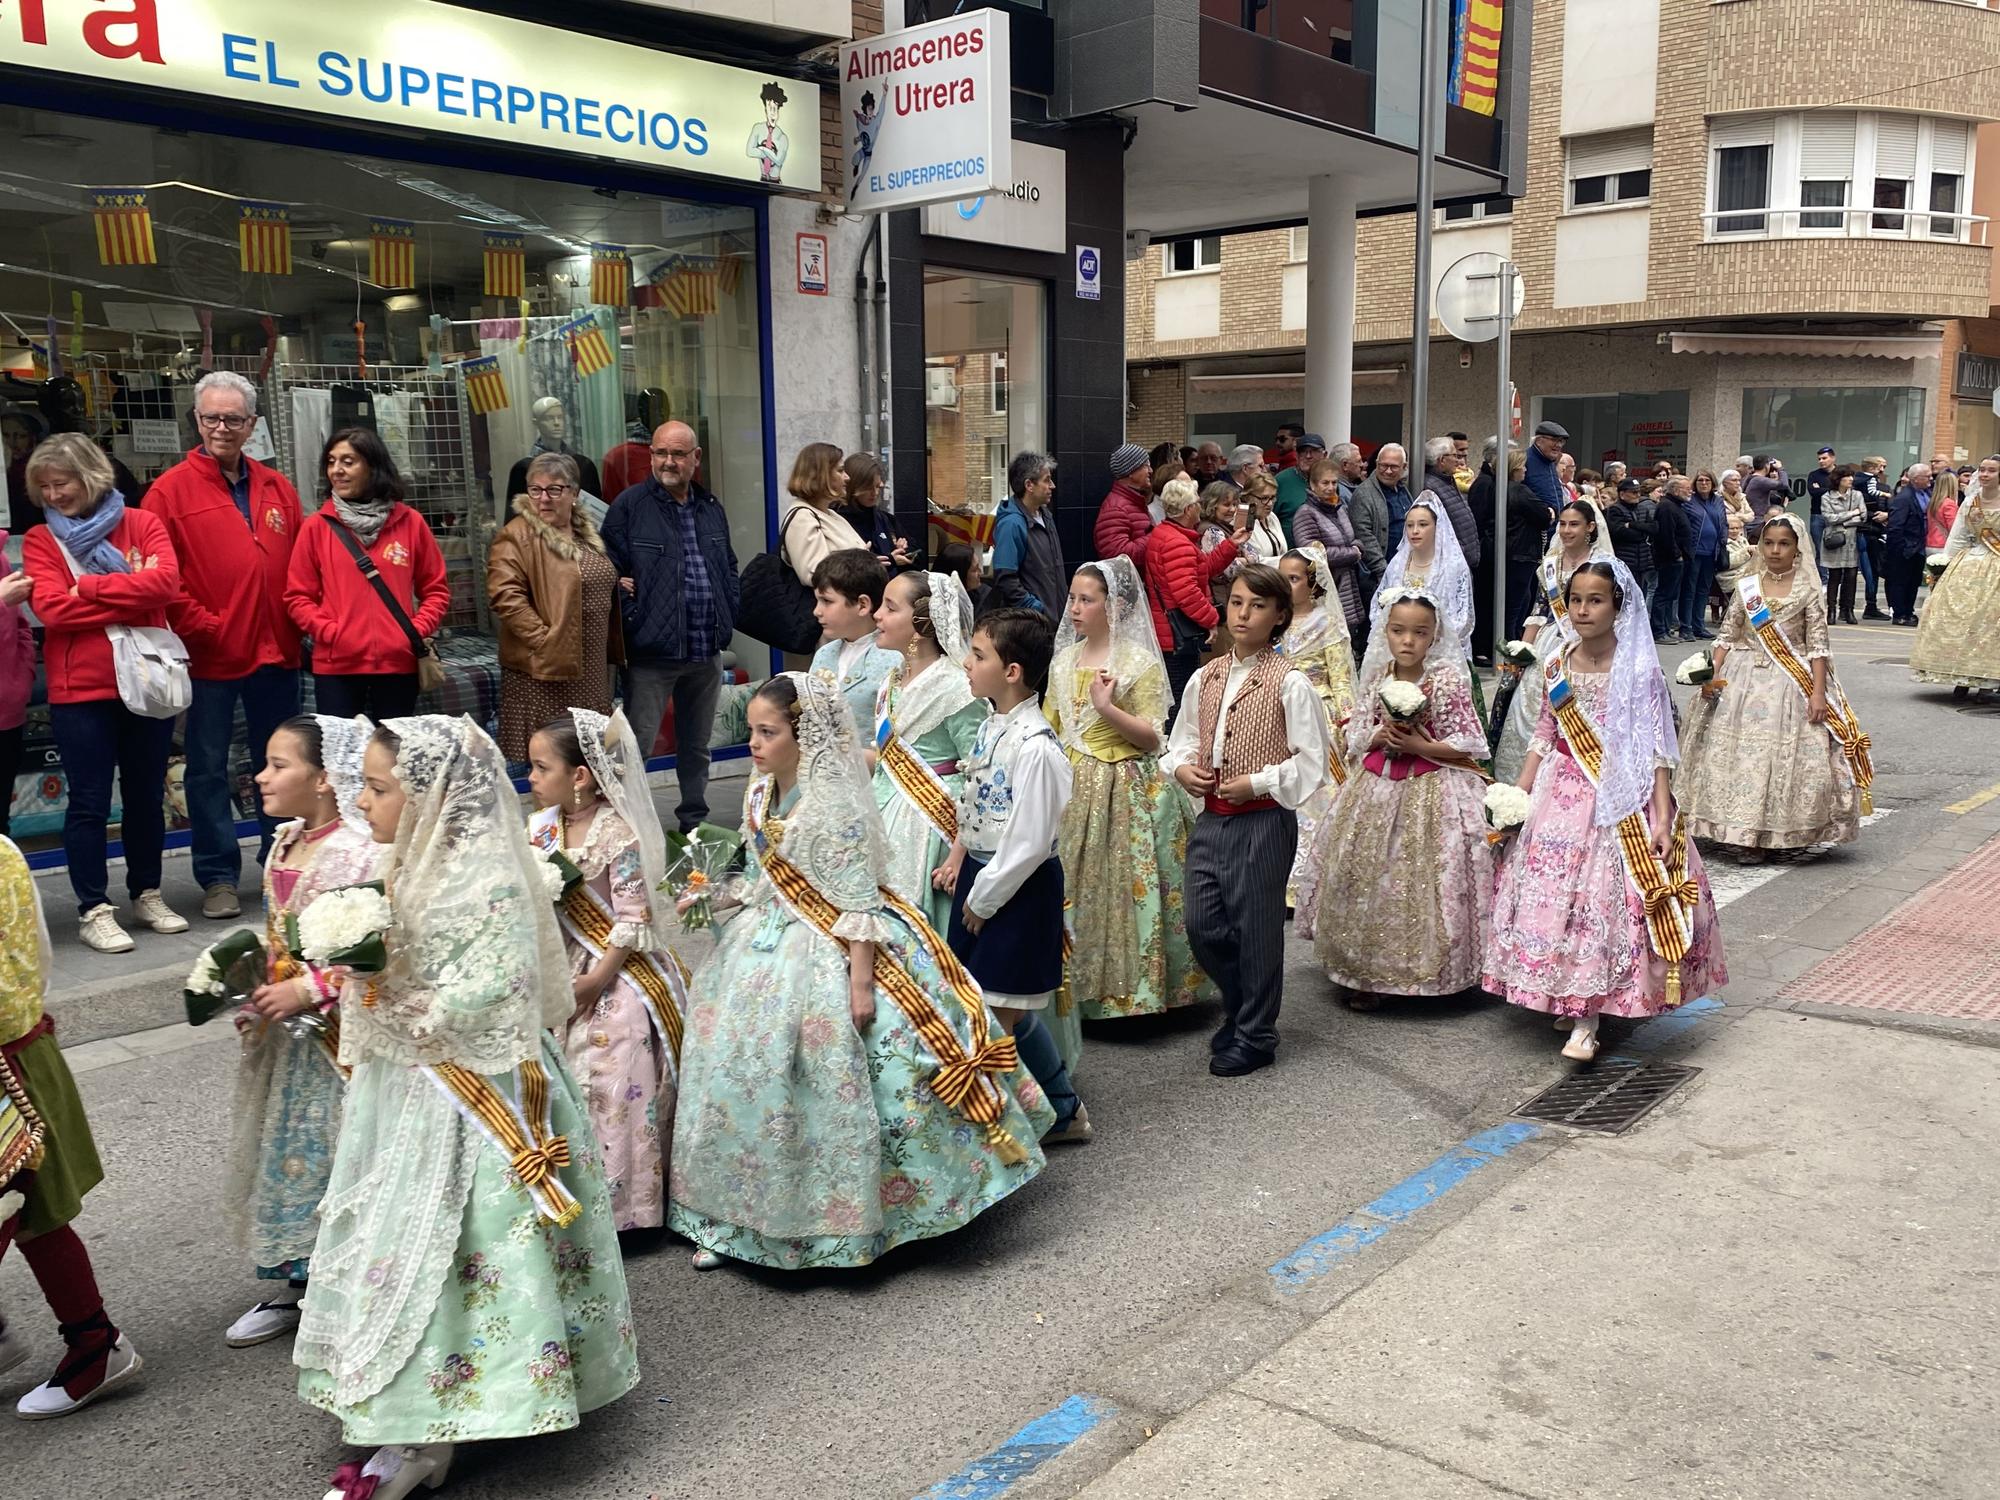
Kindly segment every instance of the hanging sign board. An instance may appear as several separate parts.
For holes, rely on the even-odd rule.
[[[336,6],[244,5],[223,0],[124,0],[116,7],[31,2],[0,6],[0,65],[79,76],[92,81],[173,91],[205,101],[265,106],[334,117],[353,125],[379,125],[615,159],[710,177],[811,192],[820,187],[819,90],[807,83],[427,0],[344,0]]]
[[[965,199],[1007,184],[1011,171],[1009,18],[1002,12],[980,10],[842,45],[840,50],[841,110],[847,178],[845,196],[850,210],[864,212]]]

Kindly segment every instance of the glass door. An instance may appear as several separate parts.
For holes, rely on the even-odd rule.
[[[925,384],[928,499],[941,510],[990,515],[1007,493],[1006,470],[1014,454],[1027,450],[1048,451],[1047,287],[1044,283],[927,267],[925,274]]]

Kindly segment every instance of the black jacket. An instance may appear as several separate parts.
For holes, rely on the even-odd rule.
[[[676,504],[656,478],[650,477],[616,497],[601,529],[607,554],[622,576],[634,579],[634,593],[618,590],[628,662],[688,661],[682,528],[667,508]],[[740,596],[738,572],[725,511],[714,495],[696,483],[687,502],[694,510],[696,536],[714,598],[717,652],[725,650],[734,631]]]
[[[1639,578],[1655,567],[1652,543],[1657,527],[1653,503],[1643,501],[1630,506],[1615,500],[1603,509],[1615,555]]]
[[[1542,555],[1545,537],[1554,520],[1543,498],[1524,481],[1515,481],[1509,484],[1507,503],[1507,556],[1510,561],[1534,561]]]
[[[1694,520],[1679,500],[1661,499],[1654,502],[1655,518],[1655,534],[1653,544],[1655,567],[1662,568],[1676,566],[1686,561],[1693,552]]]
[[[1838,469],[1830,472],[1816,467],[1807,474],[1805,481],[1811,517],[1822,515],[1823,499],[1826,492],[1834,488]]]

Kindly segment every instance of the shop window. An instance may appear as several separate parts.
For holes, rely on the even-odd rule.
[[[1006,473],[1013,454],[1026,450],[1048,452],[1047,293],[1043,283],[928,267],[925,273],[925,359],[927,371],[926,439],[928,458],[927,494],[939,510],[989,518],[1007,492]],[[932,537],[934,545],[964,532],[954,530]],[[990,540],[990,530],[971,533]]]
[[[1219,269],[1221,262],[1221,236],[1207,236],[1168,241],[1163,248],[1163,273],[1169,275],[1196,273]]]
[[[1741,451],[1776,455],[1790,474],[1801,476],[1812,466],[1819,445],[1833,445],[1840,454],[1880,454],[1888,458],[1890,474],[1932,451],[1926,421],[1926,394],[1921,388],[1821,387],[1775,388],[1752,387],[1742,392]]]

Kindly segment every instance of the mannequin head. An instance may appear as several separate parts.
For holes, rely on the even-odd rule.
[[[561,442],[567,436],[567,418],[566,411],[560,399],[552,396],[545,396],[535,401],[531,406],[530,415],[539,436],[545,443],[553,445]]]

